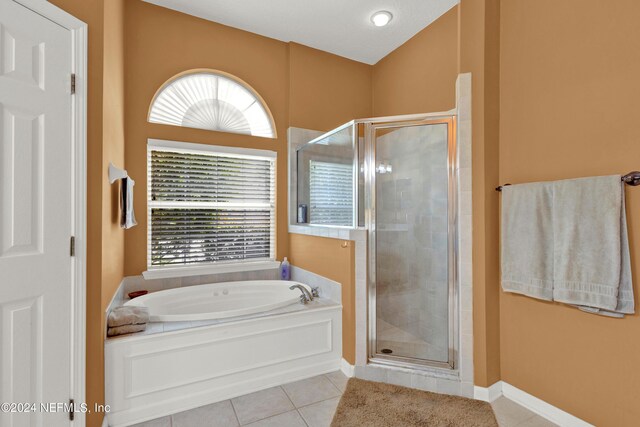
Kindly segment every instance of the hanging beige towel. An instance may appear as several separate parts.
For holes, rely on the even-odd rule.
[[[112,309],[109,313],[107,321],[107,326],[110,328],[128,325],[145,324],[149,322],[149,313],[147,307],[123,306]]]
[[[554,286],[553,300],[585,307],[585,311],[608,315],[612,313],[629,314],[634,312],[634,305],[624,197],[624,186],[619,175],[558,181],[553,183]]]
[[[502,231],[501,238],[502,260],[501,264],[502,272],[502,287],[504,291],[517,293],[544,300],[551,300],[553,296],[553,259],[552,184],[545,182],[504,186],[502,190]]]

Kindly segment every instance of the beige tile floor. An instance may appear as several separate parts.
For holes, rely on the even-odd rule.
[[[268,389],[139,424],[132,427],[233,427],[240,426],[263,427],[325,427],[329,426],[348,378],[338,371],[329,374],[318,376]],[[500,427],[552,427],[556,425],[503,397],[492,403]]]

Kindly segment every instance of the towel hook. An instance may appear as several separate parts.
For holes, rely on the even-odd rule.
[[[121,179],[127,178],[128,174],[126,170],[115,167],[112,162],[109,163],[108,172],[108,177],[111,184],[112,184],[118,180]]]

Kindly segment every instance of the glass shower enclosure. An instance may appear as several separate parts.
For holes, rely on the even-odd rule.
[[[456,369],[458,321],[457,292],[457,218],[456,214],[457,168],[455,115],[416,115],[354,120],[317,138],[298,149],[298,221],[314,226],[365,227],[368,233],[368,362],[415,368]]]

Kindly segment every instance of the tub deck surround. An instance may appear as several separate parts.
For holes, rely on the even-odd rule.
[[[337,370],[342,361],[342,313],[340,284],[293,266],[292,273],[301,283],[305,277],[311,282],[304,285],[319,288],[319,297],[304,305],[299,303],[299,291],[288,291],[295,296],[295,303],[262,312],[217,319],[182,321],[152,322],[144,332],[110,338],[105,341],[105,400],[112,410],[107,416],[109,426],[125,426],[221,401],[268,388]],[[229,289],[235,285],[242,287],[242,282],[216,284]],[[174,291],[195,290],[199,289],[182,287]],[[269,280],[263,280],[263,286],[269,286]],[[159,291],[148,296],[162,296]],[[125,293],[120,291],[121,298],[126,299]]]
[[[301,292],[289,289],[293,286],[300,286],[311,293],[312,287],[298,282],[277,280],[259,280],[255,281],[225,282],[199,285],[191,287],[166,290],[141,296],[126,302],[124,306],[136,306],[149,308],[151,322],[197,321],[229,318],[266,312],[291,305],[300,302]]]
[[[132,276],[128,276],[123,279],[115,293],[110,303],[105,310],[106,319],[111,309],[125,304],[129,299],[127,295],[131,292],[141,290],[148,290],[150,293],[168,289],[212,283],[234,281],[257,280],[276,280],[280,277],[278,269],[266,269],[261,270],[227,273],[221,273],[197,276],[193,276],[178,278],[144,279],[143,275]],[[105,339],[106,337],[106,327],[105,329]]]
[[[334,371],[339,369],[342,355],[341,318],[341,306],[335,303],[327,306],[319,305],[309,309],[282,314],[190,328],[162,333],[132,336],[107,340],[105,344],[105,401],[112,410],[106,416],[111,427],[125,426],[232,398],[283,384]]]
[[[334,300],[322,297],[318,297],[307,304],[294,303],[287,306],[263,312],[240,316],[217,319],[213,319],[186,321],[153,321],[148,324],[146,330],[141,332],[131,334],[108,337],[108,341],[115,340],[134,339],[140,336],[159,334],[167,332],[181,331],[187,329],[205,327],[215,325],[219,325],[248,320],[266,318],[294,313],[306,312],[321,309],[330,309],[341,308],[340,303]]]

